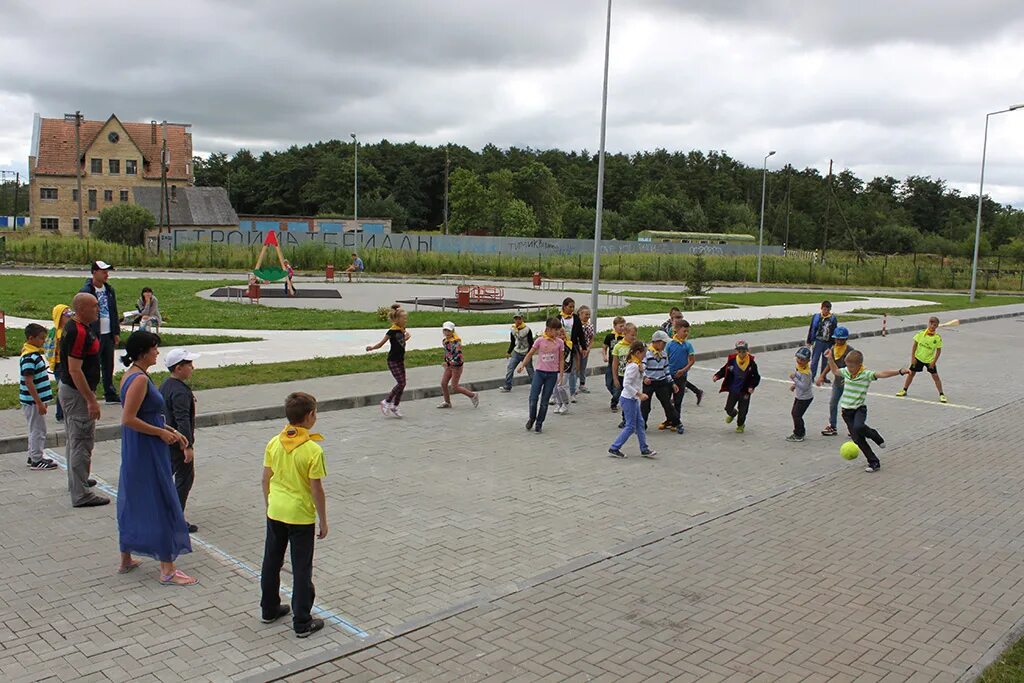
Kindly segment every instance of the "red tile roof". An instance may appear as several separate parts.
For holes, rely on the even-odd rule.
[[[42,118],[40,124],[39,150],[33,173],[39,175],[75,175],[75,125],[73,120]],[[162,124],[119,122],[143,155],[141,174],[143,178],[156,179],[160,177],[160,151],[162,143]],[[192,156],[192,137],[187,126],[179,124],[167,124],[167,143],[171,162],[168,169],[168,178],[176,180],[191,180],[189,173]],[[87,158],[89,147],[110,119],[104,121],[82,120],[80,134],[80,147],[83,158]]]

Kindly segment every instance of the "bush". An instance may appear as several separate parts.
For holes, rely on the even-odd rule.
[[[130,246],[143,245],[146,231],[154,227],[155,221],[153,214],[147,209],[139,205],[127,204],[119,204],[100,211],[98,224],[92,229],[92,235],[98,239]]]
[[[692,267],[686,281],[687,292],[691,296],[705,296],[712,290],[711,283],[708,273],[707,265],[702,255],[697,255],[694,260]]]

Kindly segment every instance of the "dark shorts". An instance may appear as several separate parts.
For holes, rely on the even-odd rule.
[[[914,362],[909,369],[913,372],[923,372],[926,368],[928,372],[932,374],[937,374],[937,364],[933,367],[915,358]]]

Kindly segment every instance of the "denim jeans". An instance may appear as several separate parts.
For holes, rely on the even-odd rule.
[[[817,340],[813,341],[811,368],[811,376],[815,378],[818,377],[818,368],[825,350],[831,348],[833,344],[830,342]]]
[[[843,392],[845,381],[840,375],[833,379],[832,389],[829,406],[830,414],[829,424],[833,427],[837,427],[838,408],[841,396]]]
[[[642,452],[649,450],[641,414],[639,398],[620,398],[620,404],[622,408],[624,427],[610,448],[620,449],[632,434],[636,434]]]
[[[532,379],[529,400],[529,419],[535,422],[537,426],[542,425],[546,417],[549,401],[558,379],[559,372],[535,370]]]
[[[517,367],[527,355],[513,351],[509,358],[506,370],[505,383],[505,389],[511,389],[512,387],[514,374]],[[531,383],[534,375],[533,365],[532,360],[525,368]]]
[[[621,392],[621,383],[618,388],[615,385],[611,364],[610,363],[606,366],[605,373],[605,381],[606,387],[611,396],[611,405],[613,406],[618,405],[619,399]]]

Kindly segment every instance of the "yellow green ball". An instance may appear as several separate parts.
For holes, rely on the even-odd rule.
[[[847,460],[854,460],[858,458],[861,452],[857,444],[852,441],[847,441],[840,446],[840,453],[843,458]]]

